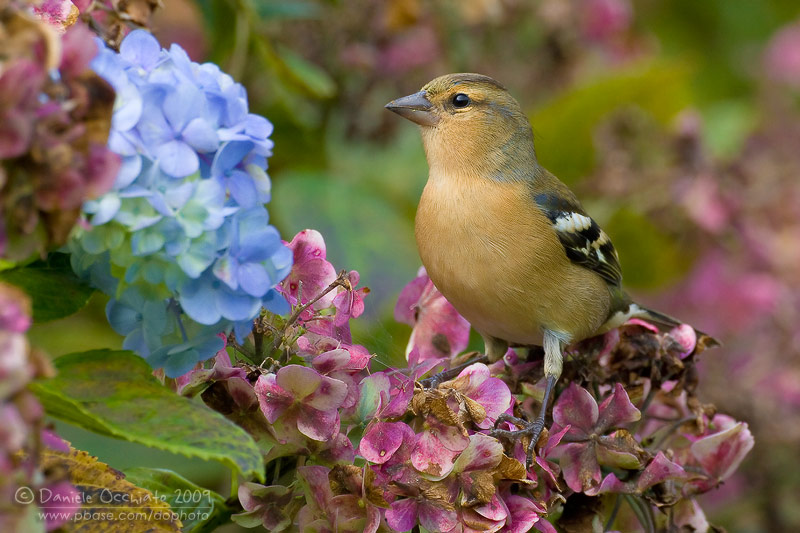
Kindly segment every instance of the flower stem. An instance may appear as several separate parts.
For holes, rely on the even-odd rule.
[[[334,281],[329,284],[326,288],[313,298],[304,304],[297,307],[287,320],[279,335],[275,335],[269,351],[270,354],[274,352],[283,340],[288,330],[297,320],[303,312],[326,295],[338,287],[343,287],[349,290],[353,290],[347,277],[347,272],[343,269]]]

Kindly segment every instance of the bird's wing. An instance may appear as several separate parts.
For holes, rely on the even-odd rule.
[[[609,283],[615,286],[620,286],[622,277],[621,270],[617,253],[609,237],[599,226],[595,221],[584,212],[578,201],[571,196],[542,193],[534,195],[534,201],[551,222],[565,251],[566,256],[573,262],[596,272]]]

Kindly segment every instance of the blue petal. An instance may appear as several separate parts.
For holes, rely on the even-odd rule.
[[[286,315],[291,311],[291,307],[283,295],[273,288],[262,298],[262,303],[263,307],[272,312],[279,315]]]
[[[211,243],[204,240],[194,240],[189,246],[187,250],[176,257],[176,262],[187,275],[192,278],[196,278],[202,274],[213,262],[216,256],[216,249]]]
[[[136,143],[131,140],[131,132],[121,132],[113,128],[109,132],[108,146],[112,151],[122,156],[132,156],[137,155],[139,149]]]
[[[197,154],[190,146],[181,141],[173,140],[159,146],[155,151],[156,156],[161,170],[170,176],[178,178],[185,177],[197,172],[199,165]]]
[[[272,282],[276,284],[284,280],[291,270],[293,262],[293,255],[291,250],[281,243],[280,247],[272,256],[270,260],[275,270],[274,276]]]
[[[234,170],[230,172],[227,185],[232,197],[241,207],[246,208],[253,207],[259,204],[259,195],[254,182],[249,174],[240,170]]]
[[[164,237],[157,228],[148,228],[136,232],[132,235],[131,240],[132,251],[135,256],[146,256],[154,253],[160,250],[164,245],[165,241]],[[150,231],[152,229],[155,231]]]
[[[188,124],[190,120],[203,116],[205,111],[206,101],[202,92],[195,85],[188,83],[181,83],[175,90],[167,92],[164,100],[163,111],[166,118],[175,131],[180,131]]]
[[[244,291],[253,296],[258,297],[262,297],[271,287],[271,281],[264,268],[259,263],[245,263],[240,265],[238,271],[238,276],[239,284]]]
[[[123,132],[128,131],[136,125],[142,116],[143,108],[143,101],[139,90],[133,83],[127,83],[117,90],[112,119],[112,127],[118,131]]]
[[[133,331],[141,327],[142,316],[139,311],[126,304],[112,298],[105,307],[106,316],[112,328],[118,333],[122,335],[127,335]]]
[[[132,351],[143,357],[147,357],[150,351],[145,338],[144,331],[141,329],[136,329],[126,336],[123,342],[122,347],[123,349]]]
[[[217,278],[222,281],[234,291],[238,288],[239,265],[236,260],[227,255],[217,259],[213,267],[212,271]]]
[[[192,319],[201,324],[210,325],[214,324],[220,320],[222,316],[216,305],[216,292],[210,283],[204,278],[200,278],[196,280],[191,280],[183,284],[180,289],[178,299],[184,312]]]
[[[194,76],[191,59],[183,48],[176,43],[170,45],[169,53],[169,57],[177,69],[188,78],[194,78]]]
[[[216,305],[224,318],[234,321],[254,319],[257,315],[261,307],[261,303],[259,299],[245,294],[235,293],[224,287],[220,287],[216,295]]]
[[[148,71],[155,67],[159,59],[161,48],[157,40],[148,32],[141,29],[137,29],[128,34],[122,42],[120,46],[120,54],[122,58]]]
[[[85,213],[94,214],[91,218],[91,225],[96,226],[104,224],[113,219],[113,218],[119,210],[121,203],[119,196],[113,193],[109,193],[97,200],[86,202],[84,206]]]
[[[253,320],[246,320],[244,321],[238,321],[233,324],[233,330],[235,335],[237,339],[240,343],[244,343],[248,335],[252,332],[253,326]]]
[[[136,129],[141,137],[144,148],[150,151],[154,151],[159,145],[175,138],[175,133],[163,113],[163,103],[167,91],[174,91],[174,89],[158,85],[148,85],[142,89],[143,108],[141,118]]]
[[[254,114],[248,114],[245,123],[245,133],[255,139],[265,139],[271,135],[274,128],[271,122],[270,122],[264,117]]]
[[[228,172],[238,165],[251,150],[254,144],[250,141],[232,141],[224,144],[216,154],[212,166],[212,176],[219,176],[227,175]]]
[[[134,182],[142,170],[142,160],[140,155],[137,154],[122,158],[122,163],[114,184],[114,190],[120,190],[124,189]]]
[[[195,118],[190,121],[182,131],[181,135],[184,141],[200,153],[208,153],[216,151],[219,145],[220,141],[215,130],[205,118]]]

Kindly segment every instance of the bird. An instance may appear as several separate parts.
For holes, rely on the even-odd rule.
[[[495,429],[496,437],[529,437],[528,466],[545,422],[548,402],[562,370],[564,348],[569,344],[606,332],[636,317],[670,329],[681,321],[636,303],[623,288],[619,257],[609,237],[587,213],[573,191],[538,163],[531,124],[517,101],[502,84],[488,76],[474,73],[455,73],[436,77],[416,93],[390,101],[385,108],[419,125],[430,172],[415,215],[415,236],[421,261],[434,285],[483,338],[486,357],[491,363],[503,357],[509,346],[542,346],[544,353],[545,392],[538,418],[529,423],[509,416],[521,429],[513,431]]]

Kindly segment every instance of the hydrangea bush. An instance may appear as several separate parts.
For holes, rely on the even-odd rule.
[[[197,369],[185,378],[193,387],[181,389],[184,394],[200,394],[206,403],[249,429],[263,449],[271,484],[245,483],[238,488],[243,511],[232,518],[243,526],[263,525],[268,531],[408,531],[420,525],[428,531],[563,531],[586,531],[605,522],[623,531],[681,528],[705,531],[710,527],[694,497],[713,489],[730,477],[754,443],[748,427],[697,401],[694,365],[706,341],[685,325],[665,334],[638,320],[604,335],[571,347],[548,434],[540,439],[534,466],[525,472],[525,443],[495,439],[493,428],[511,428],[509,420],[535,411],[544,389],[540,353],[520,355],[511,350],[494,365],[470,364],[449,380],[437,384],[420,378],[461,359],[469,326],[431,284],[423,270],[402,292],[395,315],[413,322],[407,368],[367,372],[370,355],[363,347],[352,344],[344,321],[340,301],[359,298],[344,272],[337,279],[319,233],[307,230],[293,238],[294,268],[280,288],[294,302],[291,320],[262,321],[260,329],[272,343],[272,354],[261,367],[232,367],[226,354],[218,355],[213,369]]]

